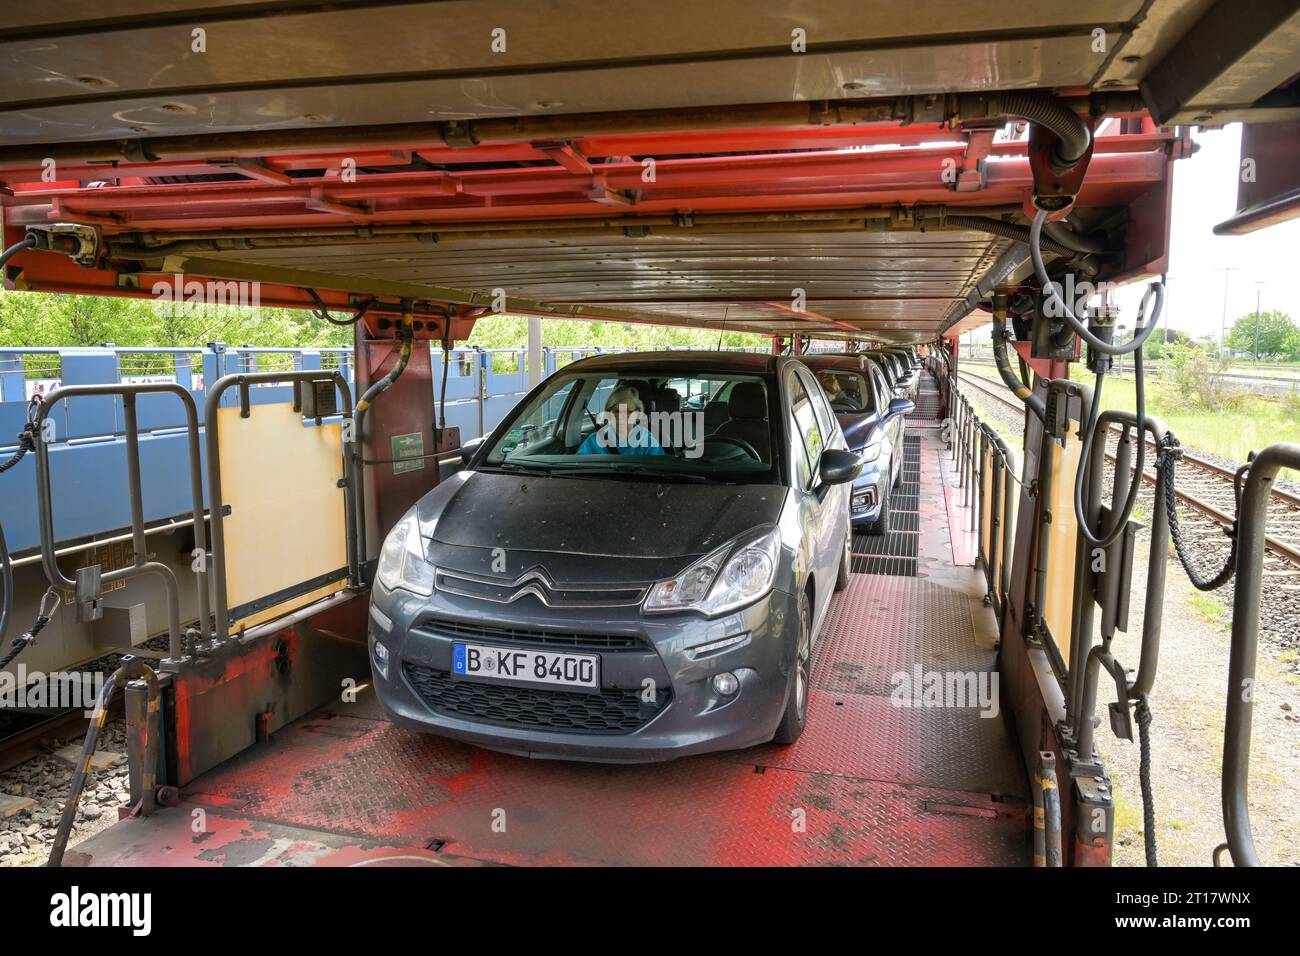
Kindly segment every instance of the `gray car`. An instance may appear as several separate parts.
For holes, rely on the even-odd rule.
[[[517,754],[599,761],[648,761],[798,738],[806,722],[812,659],[833,591],[849,583],[850,489],[863,464],[849,451],[824,393],[811,371],[796,359],[751,354],[674,352],[597,357],[570,364],[534,389],[468,459],[467,467],[428,493],[390,532],[380,554],[369,617],[371,661],[378,697],[394,723]]]

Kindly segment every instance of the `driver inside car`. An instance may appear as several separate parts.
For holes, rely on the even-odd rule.
[[[578,448],[575,454],[581,455],[623,454],[642,455],[665,455],[664,450],[646,425],[644,404],[634,386],[621,385],[612,391],[605,404],[605,411],[596,422],[597,428]]]
[[[818,379],[831,403],[842,400],[844,396],[837,376],[822,372],[817,375]]]

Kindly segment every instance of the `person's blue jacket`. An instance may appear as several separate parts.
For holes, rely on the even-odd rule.
[[[618,444],[618,453],[632,455],[662,455],[666,454],[651,432],[641,424],[630,429],[627,438]],[[599,430],[588,437],[578,448],[576,454],[587,455],[612,454],[612,449],[601,444]]]

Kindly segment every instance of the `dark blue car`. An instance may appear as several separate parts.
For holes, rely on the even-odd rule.
[[[862,458],[865,464],[852,489],[851,518],[854,529],[882,534],[888,531],[891,492],[901,478],[904,417],[916,407],[911,399],[895,397],[889,380],[875,357],[863,355],[810,354],[799,357],[812,369],[827,395],[848,447]]]

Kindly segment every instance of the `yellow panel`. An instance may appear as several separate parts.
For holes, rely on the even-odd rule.
[[[1071,620],[1076,554],[1077,523],[1074,506],[1074,488],[1081,452],[1081,444],[1075,432],[1078,423],[1070,421],[1070,434],[1063,447],[1054,441],[1048,441],[1051,473],[1050,512],[1047,591],[1045,599],[1044,619],[1063,659],[1068,661],[1070,652]]]
[[[988,562],[988,556],[993,553],[993,480],[993,445],[984,445],[984,454],[979,458],[981,463],[979,484],[980,514],[979,540],[984,549],[984,559]]]
[[[998,566],[996,570],[996,580],[998,589],[1002,588],[1003,572],[1008,556],[1006,552],[1008,547],[1014,548],[1017,510],[1019,503],[1019,495],[1014,491],[1008,495],[1005,480],[1006,473],[1016,474],[1018,465],[1012,452],[1004,470],[1001,508],[1003,525],[999,532]],[[1011,543],[1004,547],[1007,542]]]
[[[238,408],[220,408],[218,422],[222,492],[231,512],[224,520],[227,596],[232,609],[346,567],[344,492],[337,484],[342,475],[342,437],[339,423],[306,427],[299,413],[287,404],[253,405],[250,418],[242,419]],[[341,579],[231,623],[231,632],[274,618],[342,589],[347,583]]]

